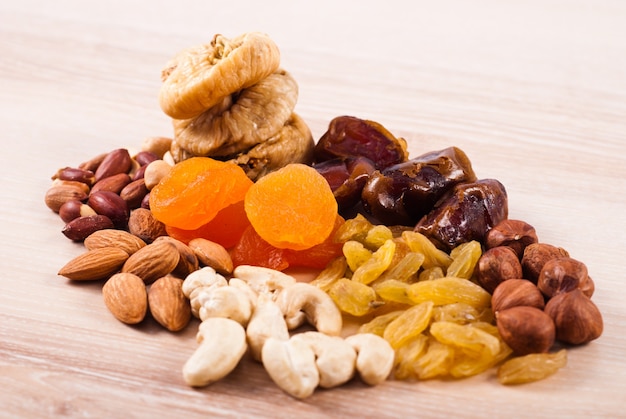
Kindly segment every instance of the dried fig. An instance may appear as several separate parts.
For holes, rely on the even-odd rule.
[[[297,83],[289,73],[283,70],[278,70],[249,87],[222,98],[217,104],[191,119],[174,119],[173,122],[176,144],[194,156],[230,156],[244,151],[277,135],[291,116],[297,100],[298,92]]]
[[[314,141],[309,128],[302,118],[294,112],[291,117],[279,132],[275,135],[255,146],[233,157],[230,161],[242,167],[250,179],[257,180],[266,174],[290,163],[296,163],[311,164],[313,160],[313,155]]]
[[[280,62],[280,53],[278,47],[266,34],[251,32],[229,39],[217,33],[209,44],[201,45],[184,50],[168,62],[162,73],[163,84],[159,94],[159,100],[161,107],[166,114],[176,119],[192,119],[221,102],[223,98],[257,83],[277,70]]]

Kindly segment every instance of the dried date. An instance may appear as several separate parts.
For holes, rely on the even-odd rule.
[[[339,211],[343,212],[353,207],[359,203],[362,190],[374,170],[374,163],[366,157],[347,157],[345,158],[337,158],[325,161],[314,165],[314,167],[328,182],[338,204]]]
[[[483,179],[475,182],[456,185],[452,191],[441,199],[434,209],[420,220],[414,230],[425,235],[438,247],[443,250],[449,251],[460,244],[474,239],[483,243],[487,232],[500,222],[508,217],[508,200],[505,188],[500,182],[494,179]]]
[[[433,151],[373,173],[363,189],[362,198],[364,209],[378,220],[388,225],[401,225],[414,226],[425,215],[432,210],[437,201],[457,184],[476,181],[476,177],[468,157],[462,150],[456,147],[450,147],[442,150]]]
[[[378,170],[406,160],[408,156],[406,141],[401,138],[397,138],[380,124],[376,122],[351,116],[339,116],[331,120],[327,131],[322,136],[316,145],[314,151],[314,158],[317,163],[339,157],[354,157],[361,156],[370,159]]]

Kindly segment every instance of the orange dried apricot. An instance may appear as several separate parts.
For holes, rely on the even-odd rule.
[[[234,266],[247,265],[259,266],[282,271],[289,267],[289,264],[285,257],[285,250],[277,248],[268,243],[259,236],[251,225],[242,234],[238,242],[229,252]]]
[[[246,193],[253,183],[246,175],[242,168],[234,164],[220,161],[206,157],[194,157],[178,163],[170,171],[152,190],[150,194],[150,208],[155,218],[169,226],[189,230],[197,229],[212,220],[219,211],[235,203],[244,199]]]
[[[304,250],[299,250],[285,249],[285,257],[291,267],[304,267],[316,269],[323,269],[334,259],[342,255],[343,243],[335,241],[335,234],[339,227],[344,224],[345,220],[339,215],[337,215],[333,230],[326,240],[321,243]]]
[[[265,241],[278,248],[301,250],[309,248],[325,241],[331,233],[334,227],[338,209],[336,201],[328,183],[323,176],[310,166],[303,164],[296,163],[287,165],[261,178],[249,188],[245,196],[245,208],[247,216],[255,230]]]
[[[302,250],[280,249],[273,246],[260,237],[251,225],[247,228],[236,245],[230,249],[230,253],[234,266],[245,265],[261,266],[282,271],[290,267],[297,267],[323,269],[333,260],[342,254],[342,243],[334,241],[335,233],[344,222],[343,218],[337,214],[333,231],[325,241],[310,248]]]
[[[172,237],[186,243],[195,238],[203,238],[220,244],[226,248],[230,248],[236,244],[244,232],[250,225],[245,212],[243,200],[230,205],[224,209],[220,210],[212,220],[197,229],[191,230],[182,229],[170,226],[166,226],[167,233]]]

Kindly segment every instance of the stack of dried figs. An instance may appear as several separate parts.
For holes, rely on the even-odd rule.
[[[175,56],[166,66],[162,73],[163,82],[159,97],[162,110],[172,118],[175,138],[171,148],[171,154],[176,162],[195,156],[208,156],[240,165],[251,179],[256,179],[271,171],[293,162],[310,163],[314,144],[309,128],[300,116],[293,111],[298,97],[298,85],[290,73],[280,68],[280,54],[277,46],[266,34],[252,32],[230,39],[217,34],[210,43],[187,49]]]

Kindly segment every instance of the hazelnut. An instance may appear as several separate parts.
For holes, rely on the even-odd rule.
[[[493,312],[498,312],[512,307],[521,306],[529,306],[538,308],[543,310],[545,304],[543,296],[535,284],[525,279],[509,279],[499,284],[493,292],[491,301]]]
[[[524,221],[518,220],[507,219],[502,221],[492,228],[487,234],[485,240],[485,245],[488,249],[500,246],[507,246],[514,250],[518,257],[521,259],[525,248],[529,245],[538,242],[538,238],[534,227]]]
[[[535,307],[523,306],[516,306],[496,313],[496,322],[498,330],[504,342],[518,355],[524,355],[532,353],[547,353],[554,343],[556,334],[554,322],[550,316],[543,311]]]
[[[546,262],[551,259],[558,257],[569,256],[569,254],[565,249],[544,243],[535,243],[527,246],[524,251],[521,262],[523,271],[523,277],[537,283],[540,272]]]
[[[516,278],[522,278],[522,268],[519,260],[516,254],[510,247],[504,246],[499,246],[486,250],[480,258],[477,264],[477,276],[479,284],[491,294],[499,284],[506,280]]]
[[[561,293],[550,299],[546,305],[545,312],[553,319],[556,329],[556,335],[557,339],[563,342],[576,345],[586,343],[599,337],[603,331],[603,321],[601,313],[595,304],[579,289],[574,289],[573,291]]]
[[[577,288],[587,280],[588,274],[585,264],[579,261],[569,257],[560,257],[552,259],[545,263],[540,273],[537,284],[538,288],[546,297],[550,298],[560,293],[570,291]]]
[[[579,283],[579,288],[588,298],[592,297],[595,290],[595,284],[591,277],[587,276],[585,280],[580,284]]]

